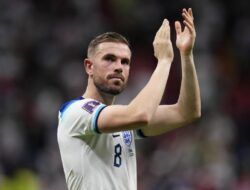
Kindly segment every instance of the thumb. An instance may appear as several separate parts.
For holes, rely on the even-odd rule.
[[[175,29],[178,36],[180,34],[182,29],[181,30],[181,25],[179,21],[176,21],[175,24]]]

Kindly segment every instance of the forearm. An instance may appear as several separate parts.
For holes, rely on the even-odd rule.
[[[192,54],[188,56],[181,54],[182,73],[182,77],[181,88],[179,98],[177,103],[173,105],[162,105],[158,107],[153,118],[148,127],[142,129],[143,134],[146,136],[152,136],[159,135],[180,127],[187,125],[195,119],[200,117],[201,111],[199,86]]]
[[[191,53],[187,55],[183,53],[181,53],[181,57],[182,75],[182,79],[180,93],[179,98],[177,104],[180,112],[184,118],[191,119],[195,118],[200,117],[201,113],[201,107],[200,92],[199,87],[198,80],[194,63],[193,54],[194,53]]]
[[[159,62],[156,68],[149,81],[146,85],[141,91],[134,99],[129,105],[134,110],[138,110],[136,109],[142,110],[146,112],[147,117],[152,118],[156,110],[159,105],[163,95],[167,81],[168,78],[171,65],[171,61],[165,60],[163,61],[159,61]]]

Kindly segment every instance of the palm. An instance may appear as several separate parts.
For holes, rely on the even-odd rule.
[[[186,26],[184,30],[181,34],[177,35],[176,44],[177,47],[182,51],[188,51],[192,49],[194,42],[194,41],[190,33],[187,28]]]

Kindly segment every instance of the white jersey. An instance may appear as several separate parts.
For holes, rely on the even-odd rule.
[[[87,99],[79,98],[66,103],[62,106],[59,113],[59,123],[57,135],[60,152],[65,176],[67,185],[69,190],[137,190],[136,154],[135,150],[134,133],[133,131],[126,131],[109,134],[100,134],[98,130],[97,123],[98,117],[102,109],[106,107],[104,104],[92,99]]]

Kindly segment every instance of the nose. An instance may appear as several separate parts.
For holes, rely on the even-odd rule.
[[[118,60],[115,65],[115,70],[113,70],[117,73],[122,73],[123,72],[121,60]]]

